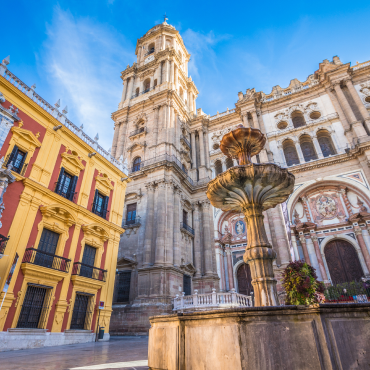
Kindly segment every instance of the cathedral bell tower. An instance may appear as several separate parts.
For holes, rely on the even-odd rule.
[[[172,300],[176,295],[193,294],[194,290],[205,293],[219,287],[214,246],[212,208],[206,196],[206,188],[210,175],[207,127],[202,125],[204,121],[196,110],[197,88],[188,73],[189,54],[178,31],[165,20],[162,24],[155,26],[137,41],[136,51],[137,61],[122,72],[123,88],[121,100],[117,111],[112,114],[115,125],[112,153],[115,158],[128,163],[131,181],[128,185],[122,226],[126,231],[121,237],[117,270],[115,299],[118,307],[113,311],[113,328],[118,334],[130,331],[141,332],[149,328],[148,316],[172,311]],[[133,312],[136,316],[135,322],[130,321],[128,329],[125,315]],[[124,310],[120,308],[123,302],[128,303]],[[120,290],[127,293],[120,295]]]

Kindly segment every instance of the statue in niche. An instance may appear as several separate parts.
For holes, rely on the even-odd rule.
[[[301,222],[300,219],[299,215],[296,209],[295,210],[293,215],[294,219],[294,224],[297,225]]]
[[[235,230],[238,235],[243,234],[244,234],[245,230],[245,225],[243,221],[239,220],[235,225]]]
[[[357,205],[359,206],[360,210],[360,212],[367,212],[367,207],[363,205],[365,204],[357,197]]]
[[[321,195],[317,198],[316,203],[316,209],[322,219],[332,219],[336,217],[337,213],[337,207],[336,203],[334,199],[326,195]]]

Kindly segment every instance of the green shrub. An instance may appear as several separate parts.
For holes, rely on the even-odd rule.
[[[287,294],[286,299],[286,305],[308,305],[318,303],[323,303],[325,299],[324,293],[325,287],[322,282],[317,281],[317,276],[314,268],[310,265],[303,261],[290,262],[281,276],[283,277],[282,282]]]

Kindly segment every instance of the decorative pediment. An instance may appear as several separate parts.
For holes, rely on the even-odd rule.
[[[81,226],[84,233],[84,238],[82,244],[84,244],[85,243],[97,248],[103,248],[104,244],[109,238],[109,234],[106,229],[101,226],[101,225],[97,223],[94,223],[90,224]]]
[[[197,271],[193,264],[190,262],[185,263],[185,261],[182,257],[180,268],[186,272],[192,275],[194,275],[196,272]]]
[[[134,268],[138,263],[136,260],[136,259],[134,259],[126,257],[121,257],[123,258],[118,259],[117,264],[117,269]],[[135,257],[136,258],[136,255],[134,255]]]
[[[68,228],[76,223],[76,219],[74,215],[68,210],[61,205],[52,205],[40,207],[40,210],[44,218],[44,222],[47,223],[50,228],[61,229],[65,230],[64,225]],[[58,221],[62,223],[62,225],[59,225]]]
[[[136,118],[134,122],[134,124],[136,127],[140,124],[141,125],[146,125],[146,124],[148,120],[147,115],[143,112],[139,114]]]
[[[65,152],[61,154],[62,160],[62,167],[63,167],[70,173],[76,176],[78,176],[81,170],[85,168],[82,162],[78,156],[77,152],[73,151],[72,152],[72,153]]]
[[[127,193],[125,197],[125,202],[135,200],[137,200],[139,203],[143,195],[140,187],[139,189],[136,193],[135,191]]]
[[[137,142],[133,143],[130,147],[128,147],[127,151],[130,152],[136,149],[142,148],[146,147],[146,143],[145,141],[143,142]]]
[[[13,126],[11,129],[13,136],[16,145],[28,152],[31,151],[33,152],[37,147],[41,147],[41,143],[38,139],[40,133],[34,134],[30,131],[25,129],[22,129],[23,123],[21,120],[19,123],[19,127],[17,127]]]
[[[97,174],[99,175],[95,177],[96,182],[96,186],[98,190],[102,192],[104,195],[109,196],[111,190],[114,188],[111,181],[108,176],[109,175],[103,174]]]

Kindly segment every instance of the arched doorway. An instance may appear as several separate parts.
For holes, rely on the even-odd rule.
[[[356,251],[354,247],[348,242],[344,240],[333,240],[326,245],[324,252],[331,278],[333,284],[348,282],[359,280],[364,274]]]
[[[250,268],[248,264],[243,263],[238,269],[237,271],[238,291],[241,294],[245,295],[250,296],[253,291],[253,287],[251,283],[251,281],[252,281]]]

